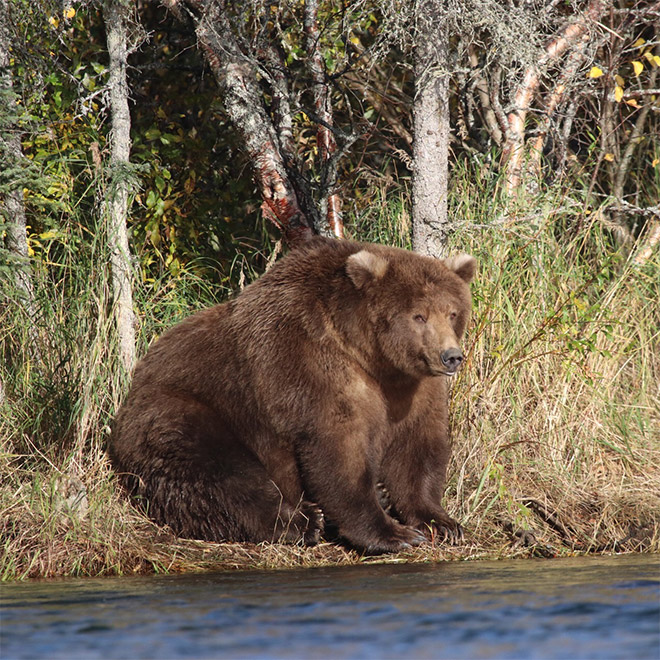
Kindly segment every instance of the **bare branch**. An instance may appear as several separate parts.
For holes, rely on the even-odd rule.
[[[389,96],[387,92],[372,85],[360,79],[355,74],[350,74],[347,78],[352,89],[361,94],[363,99],[366,99],[371,106],[384,118],[388,125],[395,134],[409,145],[413,144],[413,137],[410,132],[403,123],[395,105],[396,101]]]
[[[557,82],[545,101],[543,117],[539,123],[538,132],[531,145],[530,156],[530,168],[537,177],[540,173],[540,161],[555,111],[563,100],[571,82],[583,61],[584,57],[584,51],[589,41],[589,35],[585,33],[578,40],[574,51],[570,53],[565,66]]]
[[[615,198],[619,201],[623,200],[625,182],[628,175],[634,152],[642,137],[646,121],[650,110],[652,106],[652,101],[645,104],[639,113],[635,122],[634,126],[622,155],[621,160],[614,181],[613,191]],[[650,74],[649,86],[654,87],[660,67],[655,67]],[[660,55],[660,48],[656,50]]]
[[[525,74],[514,95],[512,104],[514,109],[509,113],[507,119],[508,129],[503,154],[503,160],[506,164],[508,191],[513,192],[520,184],[524,154],[525,121],[533,99],[540,86],[542,73],[547,66],[561,57],[570,49],[575,47],[589,31],[590,24],[597,21],[604,12],[610,0],[590,0],[583,17],[576,21],[568,24],[553,38],[546,44],[544,51],[537,64],[530,67]]]
[[[315,112],[321,120],[317,129],[317,137],[318,159],[322,174],[321,179],[327,181],[337,179],[336,162],[330,158],[336,151],[337,147],[334,135],[331,129],[333,121],[329,87],[326,80],[325,71],[320,46],[320,35],[318,27],[318,0],[305,0],[304,13],[305,46],[308,54],[307,64],[312,84],[312,90]],[[326,186],[322,193],[320,202],[321,216],[326,218],[331,233],[341,239],[344,234],[343,222],[341,216],[341,201],[338,195]],[[335,172],[323,171],[334,167]]]
[[[475,48],[471,47],[469,50],[469,58],[471,67],[476,74],[474,84],[474,88],[476,92],[483,110],[483,118],[484,124],[489,134],[497,146],[502,145],[503,133],[500,123],[492,104],[491,99],[493,95],[489,86],[488,81],[483,74]]]
[[[499,94],[501,83],[502,68],[498,65],[494,65],[491,77],[490,92],[490,99],[491,105],[499,126],[504,138],[508,138],[509,132],[509,126],[504,109],[502,107],[500,101]]]
[[[655,214],[657,219],[650,225],[645,238],[637,252],[633,260],[636,265],[641,267],[646,264],[660,243],[660,210],[656,209]]]
[[[288,166],[292,166],[296,159],[296,150],[293,133],[293,115],[291,107],[289,86],[284,63],[280,54],[271,43],[266,48],[260,55],[268,66],[269,81],[272,94],[271,111],[277,130],[277,135],[281,149]]]

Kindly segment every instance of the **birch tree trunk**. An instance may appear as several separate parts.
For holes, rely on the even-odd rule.
[[[289,175],[276,131],[263,105],[261,92],[252,63],[242,52],[233,32],[227,14],[224,0],[186,0],[196,13],[196,32],[199,44],[203,51],[221,90],[225,108],[237,131],[253,165],[256,180],[263,200],[262,209],[264,216],[281,230],[287,243],[292,246],[312,236],[312,227],[319,225],[318,211],[311,205],[303,209],[295,185]],[[167,0],[166,5],[173,11],[180,11],[180,0]]]
[[[127,374],[131,372],[135,363],[135,321],[133,309],[131,275],[131,263],[126,225],[130,184],[128,167],[130,160],[130,118],[126,67],[128,53],[127,36],[129,0],[105,0],[103,10],[109,59],[109,73],[108,82],[110,98],[111,123],[110,149],[111,177],[105,193],[104,212],[106,218],[110,253],[112,284],[121,363]]]
[[[11,181],[1,199],[2,213],[6,220],[6,247],[16,260],[13,283],[20,297],[20,303],[28,319],[30,352],[33,356],[38,357],[39,349],[36,327],[36,307],[28,247],[26,214],[23,195],[23,184],[20,173],[24,161],[19,130],[16,121],[17,108],[10,68],[10,48],[11,42],[10,19],[10,8],[7,0],[0,0],[0,162],[5,176],[10,172]]]
[[[413,179],[412,238],[413,248],[416,252],[436,257],[444,257],[447,247],[447,242],[451,229],[448,219],[447,206],[449,137],[450,133],[449,103],[448,40],[441,23],[441,0],[418,0],[416,8],[417,29],[414,56],[415,95],[413,103]]]

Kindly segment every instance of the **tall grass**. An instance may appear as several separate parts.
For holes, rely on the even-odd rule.
[[[73,217],[67,227],[44,240],[36,236],[32,245],[39,253],[33,274],[38,318],[29,318],[19,294],[8,279],[2,280],[0,315],[0,375],[4,396],[0,402],[0,578],[67,574],[97,574],[145,568],[143,532],[153,535],[158,530],[143,519],[117,491],[105,453],[109,426],[128,384],[119,366],[110,293],[107,247],[103,227],[86,228]],[[136,272],[135,304],[138,311],[140,354],[155,335],[200,307],[211,305],[229,293],[228,286],[213,286],[186,270],[176,280],[142,283]]]
[[[479,168],[455,172],[450,207],[461,223],[452,249],[469,251],[479,259],[480,269],[474,288],[474,317],[466,339],[467,363],[453,387],[452,412],[454,451],[446,500],[449,511],[463,522],[470,544],[455,550],[441,546],[416,550],[408,558],[425,560],[450,556],[512,555],[522,551],[512,547],[518,527],[534,533],[520,538],[548,553],[621,549],[660,549],[660,346],[659,267],[657,255],[642,268],[634,266],[629,253],[615,249],[596,212],[586,214],[564,189],[514,203],[501,197],[497,178]],[[119,493],[104,452],[109,426],[128,384],[121,379],[115,344],[103,227],[91,232],[72,220],[66,233],[42,246],[35,278],[39,318],[27,318],[11,283],[3,280],[0,313],[0,378],[5,390],[0,407],[0,575],[3,579],[58,575],[88,575],[217,567],[312,565],[361,561],[358,555],[328,544],[312,549],[210,544],[180,540],[146,520]],[[176,277],[146,283],[136,274],[135,298],[140,355],[156,335],[194,310],[224,299],[231,291],[229,285],[211,285],[188,268]],[[381,194],[349,228],[356,238],[407,246],[409,219],[406,194]],[[234,282],[253,277],[249,258],[238,255]],[[30,325],[37,325],[38,351],[30,344]]]
[[[456,247],[469,251],[479,259],[480,271],[474,286],[475,311],[468,339],[468,361],[454,389],[453,410],[454,447],[449,506],[483,544],[517,527],[537,530],[537,535],[551,545],[577,549],[658,548],[660,506],[660,272],[657,252],[652,262],[638,268],[633,261],[637,245],[623,253],[615,247],[597,212],[587,213],[562,190],[541,199],[526,200],[512,213],[511,201],[500,198],[496,187],[468,186],[455,201],[460,206],[466,222],[455,238]]]

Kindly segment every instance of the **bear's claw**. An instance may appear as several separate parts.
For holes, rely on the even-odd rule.
[[[432,524],[432,537],[436,536],[440,542],[456,545],[461,544],[464,540],[464,531],[461,525],[456,521],[452,519],[448,519],[448,521],[436,522],[435,520]]]

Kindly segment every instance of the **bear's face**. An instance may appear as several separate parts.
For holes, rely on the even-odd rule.
[[[347,263],[347,271],[355,286],[363,292],[376,342],[383,358],[399,371],[414,377],[454,375],[462,363],[463,356],[459,343],[468,321],[471,305],[469,285],[476,267],[476,261],[470,255],[459,255],[443,262],[412,255],[409,261],[388,262],[387,257],[364,250],[350,256]]]
[[[385,321],[379,324],[378,340],[383,354],[396,368],[412,376],[426,376],[453,375],[460,366],[463,358],[459,345],[459,337],[461,333],[459,327],[459,315],[464,318],[459,301],[446,301],[442,297],[432,294],[416,298],[411,305],[406,305],[386,316]]]

